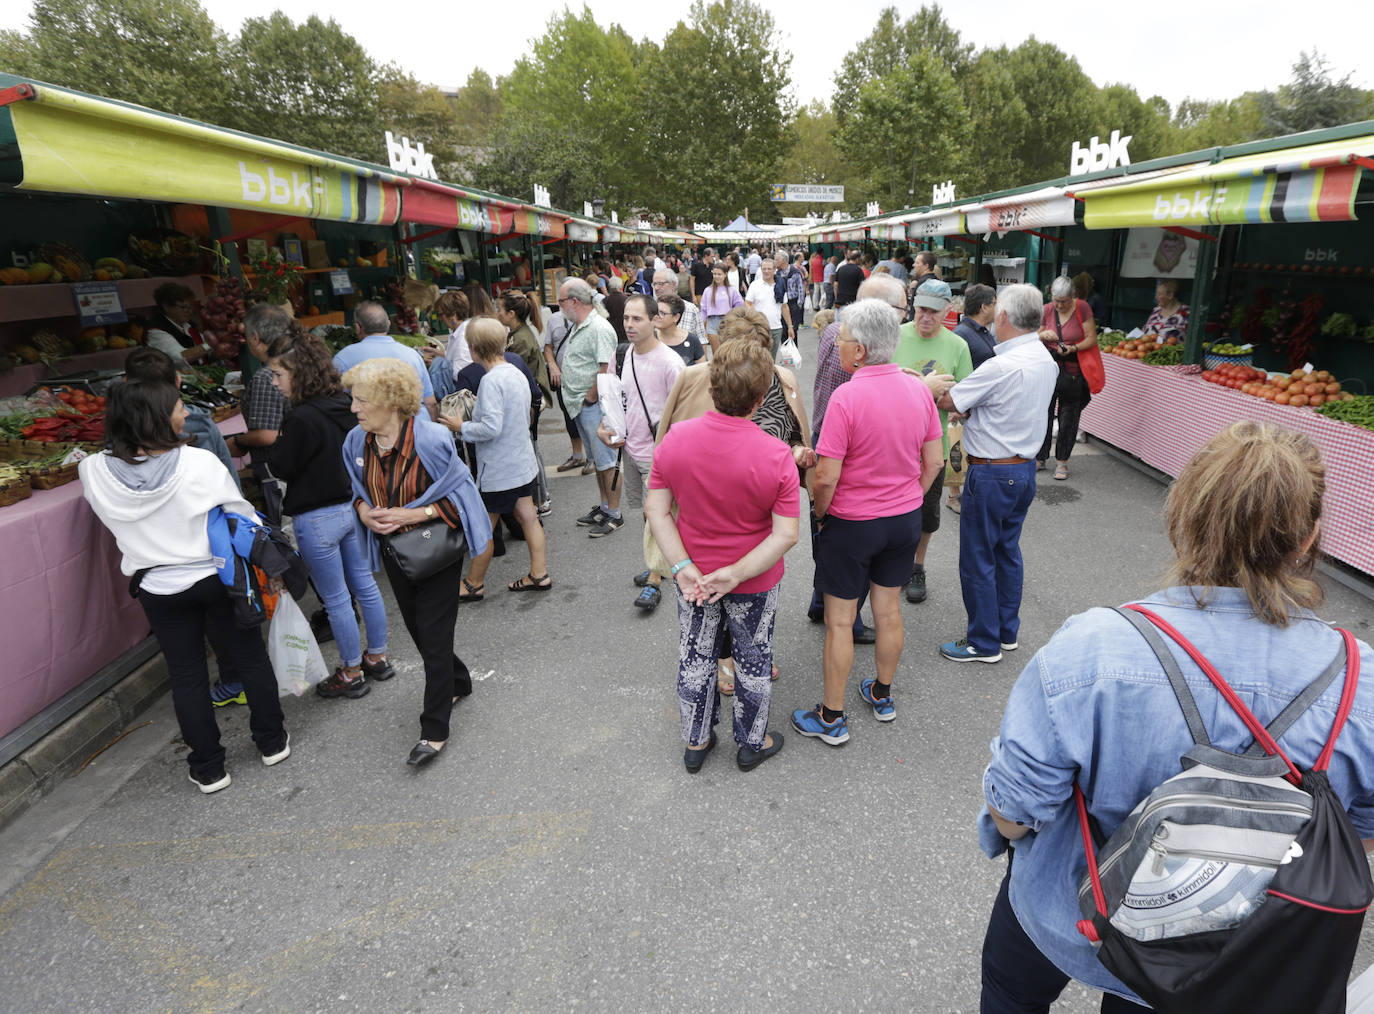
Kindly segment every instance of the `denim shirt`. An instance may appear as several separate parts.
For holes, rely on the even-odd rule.
[[[1104,834],[1109,836],[1154,787],[1180,770],[1179,758],[1192,744],[1179,704],[1157,659],[1143,637],[1120,615],[1100,607],[1070,618],[1031,660],[1014,685],[984,778],[984,799],[1007,819],[1027,825],[1032,831],[1013,844],[1010,902],[1028,936],[1059,969],[1088,986],[1137,999],[1097,961],[1092,945],[1077,932],[1077,888],[1087,866],[1071,790],[1076,777]],[[1171,588],[1142,601],[1186,636],[1212,663],[1261,722],[1267,724],[1333,660],[1341,635],[1308,611],[1282,629],[1257,619],[1240,588],[1215,589],[1205,609],[1197,607],[1188,588]],[[1362,838],[1374,838],[1374,680],[1363,679],[1329,767],[1329,779]],[[1166,637],[1194,695],[1213,744],[1230,752],[1243,752],[1252,736],[1197,666]],[[1310,767],[1328,738],[1343,688],[1339,675],[1311,708],[1280,738],[1280,746],[1298,767]],[[980,847],[991,858],[1008,847],[985,806],[977,821]],[[1369,645],[1359,641],[1362,673],[1369,674],[1374,655]]]

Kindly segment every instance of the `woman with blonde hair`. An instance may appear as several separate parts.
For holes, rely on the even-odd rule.
[[[425,675],[424,703],[420,721],[421,737],[406,761],[417,768],[433,761],[449,739],[452,703],[473,691],[469,670],[453,651],[464,551],[480,555],[491,541],[491,525],[468,468],[460,460],[449,431],[420,412],[421,387],[415,370],[402,360],[375,357],[353,367],[342,376],[342,386],[351,393],[351,408],[359,424],[344,439],[343,456],[352,486],[354,509],[373,573],[384,568],[404,623],[423,660]],[[402,545],[392,540],[423,525],[433,534],[427,543],[444,545],[446,552],[418,562]]]
[[[1201,722],[1214,749],[1239,754],[1254,742],[1251,731],[1182,647],[1154,632],[1160,620],[1193,644],[1218,670],[1261,724],[1270,724],[1300,695],[1310,700],[1278,739],[1291,763],[1308,771],[1324,747],[1340,707],[1346,652],[1343,635],[1311,612],[1323,599],[1314,575],[1326,473],[1318,450],[1305,435],[1246,420],[1232,425],[1208,442],[1185,467],[1168,493],[1165,524],[1176,554],[1165,589],[1121,610],[1097,608],[1070,618],[1030,662],[1014,685],[983,781],[985,808],[978,821],[980,845],[991,858],[1015,850],[991,915],[983,950],[983,1011],[1047,1011],[1070,977],[1104,993],[1103,1012],[1139,1012],[1142,1001],[1098,960],[1093,944],[1074,929],[1080,917],[1078,887],[1088,866],[1074,799],[1078,784],[1105,841],[1156,786],[1180,771],[1180,759],[1195,746],[1194,720]],[[1368,850],[1374,839],[1374,688],[1367,679],[1359,687],[1325,775]],[[1353,639],[1365,672],[1374,661],[1369,644]],[[1165,663],[1176,668],[1188,692],[1176,691]]]

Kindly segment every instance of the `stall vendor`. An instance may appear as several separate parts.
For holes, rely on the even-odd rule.
[[[169,282],[158,287],[153,294],[159,312],[149,321],[146,333],[147,344],[166,353],[175,360],[193,362],[201,360],[207,352],[202,336],[196,326],[190,323],[195,301],[193,290],[179,283]]]
[[[1156,291],[1156,303],[1142,330],[1148,334],[1154,334],[1162,338],[1175,337],[1182,343],[1186,333],[1190,308],[1180,302],[1178,296],[1178,283],[1175,279],[1165,278],[1158,281]]]

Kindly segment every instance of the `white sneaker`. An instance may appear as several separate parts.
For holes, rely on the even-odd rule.
[[[283,746],[279,751],[273,754],[262,754],[262,760],[263,764],[268,767],[273,766],[283,761],[289,757],[291,752],[289,741],[289,734],[287,732]]]
[[[1008,643],[1004,642],[1000,644],[1001,650],[1006,651],[1013,651],[1019,649],[1019,642],[1014,642]]]

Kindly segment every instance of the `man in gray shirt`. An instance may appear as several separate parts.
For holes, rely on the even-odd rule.
[[[1023,569],[1018,539],[1036,487],[1034,459],[1044,435],[1059,368],[1037,336],[1042,312],[1041,294],[1033,285],[1011,285],[998,295],[994,329],[999,343],[995,355],[936,401],[941,409],[966,415],[962,440],[968,467],[960,521],[959,573],[968,622],[965,637],[941,645],[940,654],[951,661],[999,662],[1003,652],[1019,648],[1018,638]]]

